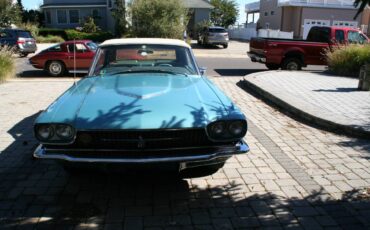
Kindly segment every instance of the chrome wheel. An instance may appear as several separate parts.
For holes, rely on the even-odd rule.
[[[298,69],[298,64],[295,62],[291,62],[287,64],[287,70],[298,70],[299,68]]]
[[[301,70],[302,68],[302,64],[301,60],[300,60],[297,58],[288,58],[284,60],[282,65],[282,69],[285,70],[289,70],[294,71]]]
[[[62,63],[58,61],[52,61],[48,66],[48,68],[47,68],[50,75],[55,76],[60,76],[62,75],[64,71],[64,67]]]

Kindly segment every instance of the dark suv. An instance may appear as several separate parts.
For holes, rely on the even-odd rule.
[[[221,27],[214,26],[212,27],[204,27],[200,32],[198,36],[198,44],[203,45],[221,45],[225,48],[228,48],[229,36],[228,32],[225,28]]]
[[[35,53],[37,49],[36,42],[36,40],[34,39],[29,31],[20,29],[0,29],[0,45],[2,46],[7,45],[15,48],[17,53],[22,57],[26,57],[29,53]]]

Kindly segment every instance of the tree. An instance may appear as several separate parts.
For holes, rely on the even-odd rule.
[[[44,18],[44,16],[42,12],[36,9],[37,10],[30,9],[32,10],[25,10],[23,13],[23,22],[29,22],[41,25]]]
[[[8,27],[12,25],[13,24],[19,24],[21,21],[21,16],[19,8],[17,4],[13,4],[12,1],[13,0],[0,0],[0,27]]]
[[[185,30],[187,22],[187,10],[182,4],[182,0],[135,0],[132,4],[131,10],[132,18],[132,31],[134,36],[141,37],[151,37],[170,38],[174,38],[181,39]]]
[[[211,2],[210,2],[214,7],[214,8],[211,12],[211,20],[213,24],[227,28],[229,26],[235,24],[238,14],[238,8],[237,3],[233,0],[211,0]]]
[[[357,18],[360,13],[364,10],[366,6],[370,6],[370,0],[355,0],[354,5],[357,9],[358,6],[359,8],[354,18],[355,19]]]
[[[120,36],[124,35],[127,31],[127,27],[126,12],[125,2],[121,0],[117,0],[115,9],[112,11],[112,15],[115,20],[115,30],[116,34]]]

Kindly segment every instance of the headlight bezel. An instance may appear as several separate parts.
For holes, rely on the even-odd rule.
[[[38,123],[40,124],[35,124],[34,129],[35,138],[43,144],[69,144],[73,143],[76,137],[76,132],[75,128],[71,125],[63,123]],[[48,126],[52,129],[52,134],[47,138],[42,138],[39,134],[39,128],[44,126]],[[71,131],[71,135],[68,137],[63,137],[62,135],[58,135],[57,131],[57,127],[61,127],[60,126],[68,127]]]
[[[237,141],[244,137],[246,135],[248,126],[247,125],[247,121],[242,119],[234,119],[232,120],[218,120],[211,123],[207,125],[206,131],[208,136],[210,140],[218,142]],[[213,131],[214,126],[219,124],[224,122],[225,126],[225,127],[224,131],[222,135],[216,135]],[[242,131],[238,134],[233,134],[230,130],[230,126],[234,125],[239,123],[241,130]]]

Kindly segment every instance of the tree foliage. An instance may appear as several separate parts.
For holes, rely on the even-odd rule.
[[[12,25],[10,24],[19,24],[21,21],[21,14],[19,9],[18,4],[14,4],[13,5],[12,0],[0,0],[0,27],[8,27]]]
[[[211,12],[211,20],[214,25],[222,26],[226,28],[231,25],[235,24],[236,21],[238,16],[238,7],[237,3],[233,0],[211,0],[210,2],[214,7],[214,8]]]
[[[357,9],[358,6],[359,8],[354,18],[355,19],[357,18],[360,13],[364,10],[366,6],[370,6],[370,0],[355,0],[354,5]]]
[[[170,38],[174,38],[181,39],[185,30],[187,22],[186,15],[187,17],[187,10],[183,5],[181,0],[135,0],[132,4],[131,10],[132,18],[132,32],[134,36],[141,37],[151,37]]]
[[[115,27],[116,34],[120,36],[124,35],[127,31],[128,24],[126,18],[126,9],[124,1],[120,0],[118,0],[115,2],[116,6],[114,10],[113,8],[112,15],[115,20]]]

